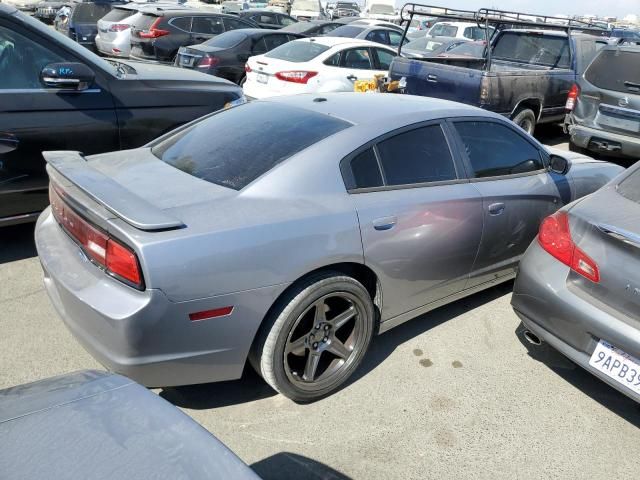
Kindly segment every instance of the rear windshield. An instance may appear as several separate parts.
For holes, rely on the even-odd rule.
[[[640,51],[611,50],[607,49],[600,52],[600,53],[586,70],[585,75],[586,80],[595,86],[602,89],[640,94]]]
[[[72,18],[74,22],[86,22],[95,23],[111,11],[111,6],[106,4],[91,4],[78,4],[75,8],[73,12]]]
[[[314,28],[320,24],[313,22],[307,22],[301,21],[303,22],[297,22],[289,25],[279,30],[283,31],[295,33],[301,33]]]
[[[329,49],[330,47],[309,41],[292,41],[278,47],[265,54],[265,57],[294,62],[306,62],[311,60]]]
[[[117,22],[133,15],[137,12],[129,9],[121,9],[115,8],[105,15],[102,19],[104,21],[113,22]]]
[[[339,37],[354,38],[361,33],[367,28],[365,27],[360,27],[351,25],[342,26],[337,28],[332,31],[330,36],[335,37]]]
[[[452,25],[442,24],[435,24],[429,32],[429,36],[441,36],[454,37],[457,35],[458,27]]]
[[[135,20],[134,25],[136,29],[147,31],[151,26],[158,18],[157,16],[144,14],[139,18]]]
[[[237,190],[241,189],[283,161],[310,146],[350,126],[347,122],[322,114],[269,102],[252,102],[211,116],[186,129],[175,134],[152,146],[151,152],[163,161],[188,174],[212,183]],[[246,140],[250,131],[250,141]]]
[[[291,7],[291,10],[307,11],[316,12],[320,12],[321,8],[319,0],[294,0]]]
[[[418,50],[432,51],[443,45],[443,42],[433,40],[428,37],[424,37],[412,41],[406,44],[403,48],[409,49]]]
[[[239,31],[229,31],[216,36],[209,40],[203,44],[213,47],[224,48],[230,48],[234,47],[243,41],[247,38],[246,34]]]
[[[570,55],[569,42],[567,37],[546,35],[535,33],[531,33],[503,32],[493,47],[493,58],[500,60],[519,62],[544,66],[560,68],[570,68]]]
[[[618,185],[617,189],[618,193],[626,198],[640,204],[640,169],[637,169],[627,177]]]
[[[380,14],[395,15],[395,10],[391,5],[379,4],[373,4],[370,9],[370,13],[373,14]]]

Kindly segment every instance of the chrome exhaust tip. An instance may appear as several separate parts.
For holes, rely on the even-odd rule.
[[[537,346],[541,345],[542,341],[539,337],[532,332],[528,330],[525,330],[523,334],[525,338],[529,343]]]

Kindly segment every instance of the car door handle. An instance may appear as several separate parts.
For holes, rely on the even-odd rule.
[[[349,80],[354,81],[358,80],[358,77],[357,77],[353,75],[350,75],[346,77]]]
[[[394,216],[388,216],[390,217],[385,217],[373,220],[373,225],[375,230],[381,231],[390,230],[395,226],[397,222],[397,218]]]
[[[436,83],[437,81],[437,76],[433,74],[428,74],[427,77],[427,81],[430,82]]]
[[[488,211],[490,215],[499,215],[503,213],[505,209],[505,204],[503,203],[494,203],[490,205],[489,204]]]
[[[8,153],[17,149],[19,144],[19,140],[15,136],[11,134],[6,134],[0,133],[0,154]]]

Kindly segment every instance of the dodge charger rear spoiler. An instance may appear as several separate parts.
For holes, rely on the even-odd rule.
[[[185,226],[182,221],[152,205],[91,166],[80,152],[72,151],[51,151],[42,153],[49,167],[53,169],[89,196],[127,223],[141,230],[150,231],[164,230],[181,228]]]

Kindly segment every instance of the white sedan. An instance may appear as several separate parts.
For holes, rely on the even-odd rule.
[[[378,43],[341,37],[317,37],[297,40],[284,44],[265,54],[249,58],[246,67],[246,81],[243,87],[246,96],[258,99],[281,95],[321,92],[335,92],[354,91],[355,80],[370,80],[377,74],[387,75],[391,63],[396,54],[394,50]]]

